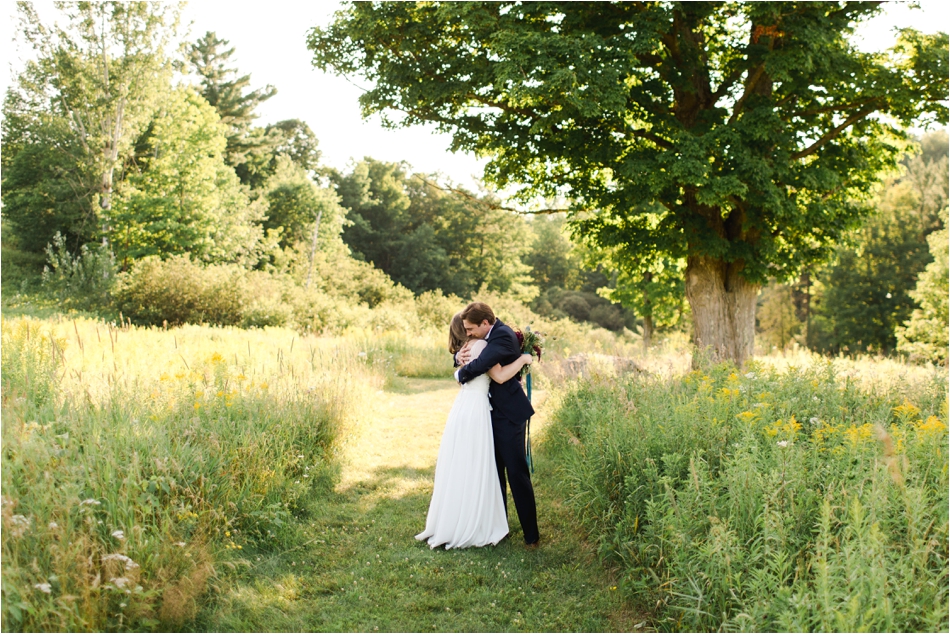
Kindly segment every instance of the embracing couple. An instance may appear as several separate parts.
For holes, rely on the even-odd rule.
[[[509,533],[507,518],[507,486],[510,486],[527,549],[537,548],[539,540],[535,498],[525,453],[526,424],[534,411],[521,385],[519,375],[523,366],[532,362],[531,354],[522,354],[518,339],[513,330],[496,318],[488,305],[476,301],[453,317],[450,327],[449,350],[455,357],[455,377],[462,386],[448,417],[436,464],[434,486],[425,528],[416,538],[425,541],[432,547],[459,548],[495,545]]]

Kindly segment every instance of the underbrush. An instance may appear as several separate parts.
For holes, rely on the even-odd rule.
[[[360,405],[382,385],[383,373],[345,340],[304,338],[280,329],[244,331],[193,326],[169,331],[153,328],[118,328],[101,322],[5,318],[2,325],[3,415],[2,581],[4,630],[37,631],[176,629],[193,616],[203,593],[221,566],[242,565],[241,550],[250,545],[259,551],[278,547],[295,537],[291,521],[305,495],[325,490],[334,477],[335,453],[349,421],[360,413]]]
[[[547,445],[559,463],[559,476],[572,505],[599,544],[601,555],[618,563],[624,576],[621,586],[636,602],[656,615],[655,627],[666,630],[721,631],[946,631],[948,626],[948,420],[946,374],[902,370],[900,380],[877,376],[876,366],[826,363],[783,368],[753,363],[742,373],[727,365],[672,377],[594,378],[578,381],[565,392],[547,436]]]

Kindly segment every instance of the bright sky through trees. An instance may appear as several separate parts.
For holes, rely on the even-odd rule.
[[[261,125],[295,117],[306,121],[319,139],[324,163],[343,169],[350,160],[359,160],[367,156],[384,161],[407,161],[417,171],[442,173],[457,183],[473,187],[473,178],[480,175],[483,162],[470,155],[449,153],[450,136],[436,134],[431,127],[391,130],[383,128],[376,117],[363,122],[358,107],[359,79],[348,80],[314,70],[311,66],[311,53],[306,49],[305,34],[312,26],[328,24],[339,3],[328,1],[305,3],[288,0],[236,0],[226,3],[215,0],[192,0],[184,10],[184,26],[190,25],[190,34],[182,28],[182,35],[191,41],[212,30],[236,48],[235,61],[241,73],[250,73],[253,88],[271,84],[278,88],[278,94],[259,107]],[[891,2],[885,12],[862,28],[865,50],[882,50],[894,43],[893,28],[910,26],[927,33],[950,29],[950,11],[945,3],[925,0],[916,11],[908,3]],[[21,65],[20,58],[29,54],[12,42],[16,30],[15,2],[3,0],[3,58],[8,68],[1,74],[4,92]],[[48,19],[53,16],[52,1],[34,2],[41,15]]]

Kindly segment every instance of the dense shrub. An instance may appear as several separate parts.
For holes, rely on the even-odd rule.
[[[624,589],[657,615],[657,628],[681,631],[946,631],[948,624],[948,453],[946,376],[936,376],[929,385],[863,390],[828,364],[780,372],[753,365],[741,375],[728,365],[671,379],[639,378],[581,381],[565,396],[547,441],[560,461],[560,473],[571,500],[605,556],[621,564]]]
[[[426,292],[415,298],[415,312],[420,325],[446,331],[453,315],[463,309],[467,302],[453,295],[445,296],[440,290]]]
[[[393,282],[389,276],[369,263],[356,260],[343,251],[334,255],[321,252],[317,254],[313,267],[313,282],[311,288],[322,291],[326,294],[346,300],[351,304],[363,304],[372,308],[384,302],[409,301],[413,296],[411,291]]]
[[[177,256],[164,260],[154,256],[138,260],[129,271],[122,274],[114,291],[115,307],[135,323],[146,325],[179,325],[187,323],[197,324],[236,325],[241,323],[247,301],[247,271],[235,265],[203,265],[192,260],[187,256]]]
[[[592,323],[602,328],[616,332],[622,331],[625,327],[632,328],[636,320],[630,311],[591,291],[566,290],[554,287],[539,295],[531,304],[535,312],[550,319],[569,317],[575,321]],[[607,281],[603,280],[605,286]]]
[[[109,293],[114,283],[117,270],[114,255],[107,245],[82,245],[78,254],[74,256],[67,248],[65,239],[58,231],[46,249],[46,262],[42,275],[42,285],[61,301],[65,300],[80,307],[93,308],[105,306],[109,300]]]

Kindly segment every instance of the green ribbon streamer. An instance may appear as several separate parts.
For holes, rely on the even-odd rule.
[[[534,468],[530,434],[530,417],[526,424],[526,458],[529,468],[531,474],[534,474]],[[529,402],[531,401],[532,393],[532,379],[530,369],[529,369],[526,375],[526,389]]]

